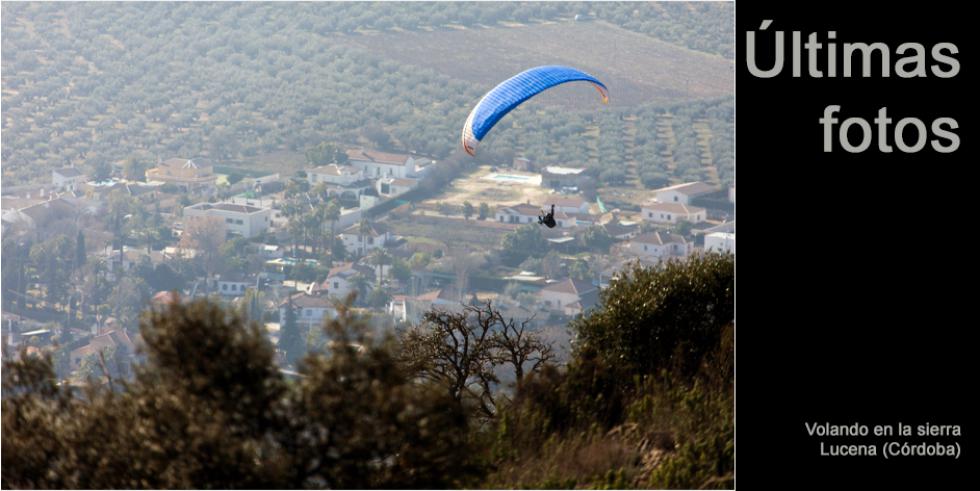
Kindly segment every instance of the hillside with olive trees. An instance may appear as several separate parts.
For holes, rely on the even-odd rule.
[[[549,60],[581,66],[610,79],[613,103],[603,107],[592,97],[569,97],[582,87],[560,88],[514,115],[484,145],[488,156],[524,155],[537,162],[596,167],[604,184],[625,188],[644,188],[693,179],[728,185],[732,180],[732,4],[723,3],[506,3],[412,4],[328,3],[296,4],[262,3],[15,3],[3,4],[2,108],[3,177],[7,186],[46,180],[52,168],[185,156],[204,156],[229,166],[292,169],[297,156],[323,141],[376,146],[445,158],[456,151],[459,128],[472,104],[506,74]],[[540,47],[560,39],[580,39],[589,51]]]

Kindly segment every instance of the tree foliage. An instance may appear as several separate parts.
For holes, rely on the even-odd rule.
[[[292,365],[296,363],[305,353],[307,348],[304,337],[297,322],[296,308],[290,302],[284,310],[284,317],[281,321],[278,343],[278,348],[284,355],[285,360],[287,364]]]
[[[593,314],[572,323],[583,349],[594,350],[603,361],[620,366],[625,372],[642,375],[658,373],[662,369],[677,369],[678,373],[688,375],[696,372],[705,355],[718,344],[723,330],[734,318],[734,260],[732,255],[708,254],[681,262],[668,262],[660,271],[636,266],[601,293],[600,307]]]
[[[444,388],[455,401],[472,405],[487,417],[496,416],[498,401],[495,388],[500,382],[497,368],[509,367],[518,386],[527,373],[534,373],[555,359],[552,346],[527,328],[527,322],[507,318],[489,302],[482,305],[470,305],[457,312],[434,310],[425,313],[421,324],[407,330],[401,338],[402,359],[409,371]]]
[[[334,347],[329,354],[310,354],[300,365],[301,377],[289,384],[275,367],[274,352],[256,324],[248,324],[231,312],[203,300],[147,314],[141,327],[145,343],[146,363],[136,367],[132,381],[111,381],[114,389],[90,387],[82,398],[56,383],[51,359],[25,356],[3,364],[3,486],[39,488],[345,488],[462,487],[479,471],[469,449],[466,414],[442,391],[407,378],[393,354],[392,339],[372,339],[364,322],[342,308],[340,318],[330,323],[326,332]]]
[[[540,231],[539,226],[531,224],[523,226],[507,234],[504,238],[502,244],[501,257],[507,265],[515,266],[521,263],[529,257],[540,258],[547,254],[548,250],[548,243]]]
[[[493,450],[498,469],[488,477],[488,487],[731,488],[734,478],[734,387],[733,264],[731,256],[711,255],[691,260],[691,265],[670,264],[662,270],[635,268],[614,283],[595,310],[572,324],[578,335],[574,355],[565,369],[548,366],[525,380],[512,403],[498,415]],[[593,464],[569,466],[568,459]]]

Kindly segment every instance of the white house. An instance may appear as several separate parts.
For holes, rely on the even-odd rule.
[[[222,295],[229,296],[242,296],[251,283],[245,281],[235,280],[220,280],[216,281],[215,290]]]
[[[377,193],[383,196],[398,196],[415,188],[418,184],[418,180],[409,178],[383,178],[377,180]]]
[[[654,223],[667,224],[675,224],[683,221],[687,221],[693,223],[699,223],[706,220],[706,209],[681,203],[650,201],[642,207],[642,218],[646,221]]]
[[[585,226],[590,226],[593,222],[589,215],[567,213],[556,208],[554,216],[556,222],[557,228],[569,228],[576,227],[580,225]]]
[[[390,234],[380,224],[371,224],[368,229],[362,232],[359,224],[354,224],[337,235],[343,243],[348,252],[359,255],[366,255],[372,250],[382,248],[391,238]]]
[[[155,181],[170,183],[189,188],[213,188],[218,180],[212,164],[204,160],[197,161],[183,158],[172,158],[165,161],[159,162],[156,167],[146,170],[145,177],[148,182]]]
[[[285,299],[279,304],[280,316],[280,325],[284,324],[286,317],[286,311],[292,306],[298,325],[307,328],[318,326],[324,322],[324,320],[335,317],[336,313],[333,302],[328,296],[316,295],[310,295],[304,292],[292,294],[289,299]]]
[[[184,208],[184,217],[216,217],[224,220],[226,229],[230,232],[249,238],[257,236],[265,232],[271,224],[272,212],[269,208],[263,208],[224,202],[226,203],[199,203]]]
[[[681,236],[674,234],[661,234],[657,231],[638,235],[629,241],[625,246],[625,250],[643,260],[658,262],[672,257],[681,258],[685,257],[690,253],[691,247],[689,243]]]
[[[656,200],[663,203],[678,203],[686,205],[690,203],[692,199],[702,195],[709,194],[718,190],[714,187],[703,182],[695,181],[661,188],[653,191]]]
[[[74,191],[79,186],[88,180],[86,175],[77,168],[73,167],[60,168],[52,171],[52,185],[60,190]]]
[[[324,280],[318,283],[311,284],[309,288],[309,293],[317,295],[326,295],[341,300],[345,299],[350,293],[356,290],[353,278],[359,274],[371,280],[374,278],[374,272],[371,268],[359,267],[353,263],[347,262],[331,268]]]
[[[539,306],[548,311],[557,312],[570,316],[577,315],[594,306],[598,298],[598,288],[590,282],[568,279],[553,283],[539,290],[537,294]]]
[[[725,252],[735,254],[735,233],[715,232],[705,235],[704,246],[705,251]]]
[[[548,198],[549,204],[554,204],[556,211],[560,211],[571,214],[588,214],[589,210],[589,202],[580,196],[574,195],[553,195]]]
[[[523,203],[518,205],[499,207],[496,210],[496,218],[498,222],[505,223],[521,224],[530,223],[536,223],[541,212],[541,208],[528,204]]]
[[[226,277],[219,277],[214,281],[213,290],[222,295],[236,297],[244,295],[246,291],[250,286],[254,286],[254,282],[247,281],[243,278],[238,276],[230,276]]]
[[[111,249],[107,248],[100,252],[96,257],[103,261],[107,271],[114,274],[128,272],[134,267],[140,263],[142,257],[146,255],[142,249],[123,246],[122,252],[118,249]]]
[[[363,173],[364,178],[380,178],[384,177],[397,178],[408,178],[421,177],[428,169],[431,160],[404,154],[397,154],[365,149],[353,149],[346,152],[351,165],[360,169]]]
[[[416,296],[406,295],[394,295],[386,307],[386,312],[398,321],[415,323],[419,322],[424,312],[435,310],[458,312],[464,307],[460,299],[449,290],[445,289],[437,289]]]
[[[260,250],[261,256],[265,259],[273,259],[282,258],[285,253],[285,249],[282,245],[268,244],[262,244]]]
[[[622,221],[615,219],[608,222],[603,226],[608,234],[613,238],[619,240],[627,240],[636,236],[639,232],[639,227],[637,222],[627,221]]]
[[[364,172],[361,168],[351,165],[346,165],[331,164],[307,170],[307,178],[310,185],[313,186],[320,183],[328,183],[337,184],[343,186],[349,186],[356,182],[365,178]]]

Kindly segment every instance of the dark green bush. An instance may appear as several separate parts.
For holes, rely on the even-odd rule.
[[[730,255],[708,254],[681,262],[669,262],[661,269],[635,267],[601,293],[599,308],[590,315],[573,322],[572,327],[578,335],[582,350],[594,350],[600,359],[624,373],[641,376],[658,373],[662,369],[668,368],[683,376],[693,375],[698,369],[703,357],[717,346],[724,327],[732,323],[734,318],[734,258]]]
[[[300,377],[291,383],[284,379],[274,361],[274,351],[258,327],[217,306],[201,301],[146,315],[141,328],[146,344],[146,364],[137,367],[133,381],[110,380],[108,386],[90,387],[80,394],[56,384],[50,359],[26,357],[4,363],[2,486],[17,488],[356,488],[457,487],[466,485],[479,470],[469,446],[467,415],[444,392],[406,378],[391,353],[391,341],[369,339],[365,322],[341,310],[341,317],[326,327],[333,349],[331,355],[311,354],[302,362]]]

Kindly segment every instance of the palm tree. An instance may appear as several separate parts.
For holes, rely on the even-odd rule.
[[[332,266],[335,258],[336,234],[336,224],[340,217],[340,208],[336,201],[332,200],[325,209],[324,218],[329,221],[331,225],[330,232],[330,266]]]
[[[372,226],[368,219],[362,218],[360,222],[358,231],[359,235],[359,242],[361,249],[359,252],[359,255],[365,254],[367,249],[365,243],[364,236],[370,234],[372,230]]]
[[[367,292],[370,282],[368,278],[362,274],[357,274],[352,277],[351,284],[357,293],[357,298],[362,302],[367,299]]]
[[[377,248],[372,253],[371,262],[380,267],[378,285],[380,286],[384,284],[384,266],[390,263],[391,257],[387,250],[383,248]]]

